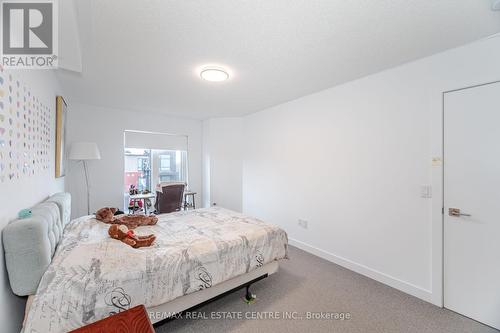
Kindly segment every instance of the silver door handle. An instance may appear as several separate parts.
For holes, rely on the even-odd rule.
[[[461,213],[460,209],[458,208],[449,208],[449,216],[458,217],[462,216],[469,217],[471,216],[471,214]]]

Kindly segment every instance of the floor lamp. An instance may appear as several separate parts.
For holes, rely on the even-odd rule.
[[[84,169],[86,185],[87,195],[87,214],[90,215],[90,201],[89,180],[87,164],[87,161],[92,160],[98,160],[101,158],[99,150],[96,143],[92,142],[77,142],[72,144],[69,156],[69,159],[72,160],[82,161]]]

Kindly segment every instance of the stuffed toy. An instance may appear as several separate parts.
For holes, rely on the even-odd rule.
[[[114,214],[118,209],[106,207],[99,209],[96,213],[96,219],[102,222],[110,224],[117,224],[126,225],[130,229],[134,229],[139,226],[152,225],[156,224],[158,220],[157,216],[151,215],[147,216],[143,215],[124,215],[116,217]]]
[[[134,229],[139,226],[155,225],[157,223],[158,219],[155,215],[124,215],[117,218],[114,223],[125,225],[130,229]]]
[[[152,245],[156,238],[155,234],[151,234],[146,236],[139,236],[135,234],[133,230],[128,229],[127,225],[112,224],[108,230],[108,234],[113,238],[119,240],[128,245],[134,248],[147,247]]]
[[[143,204],[141,200],[131,200],[129,201],[128,210],[131,211],[138,211],[142,210],[143,206]]]
[[[116,208],[112,208],[106,207],[98,210],[95,215],[96,215],[96,219],[102,222],[107,223],[113,223],[113,222],[116,218],[115,219],[114,215],[117,210]]]
[[[130,185],[129,190],[129,194],[131,195],[135,195],[139,193],[139,192],[136,186],[134,185]]]

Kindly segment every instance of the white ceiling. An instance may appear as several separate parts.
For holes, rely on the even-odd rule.
[[[239,116],[253,112],[366,75],[473,41],[500,31],[500,12],[491,11],[491,0],[254,0],[250,1],[222,0],[140,0],[77,0],[77,11],[82,51],[83,73],[78,73],[62,70],[58,73],[68,98],[72,102],[151,112],[158,112],[202,119],[221,116]],[[223,83],[211,83],[200,80],[198,70],[204,64],[224,65],[231,71],[231,79]]]

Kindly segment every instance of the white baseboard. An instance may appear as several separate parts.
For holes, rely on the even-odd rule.
[[[312,254],[346,268],[360,274],[399,290],[428,302],[432,303],[432,292],[407,282],[401,280],[363,265],[320,249],[300,241],[293,239],[289,239],[289,244]]]

